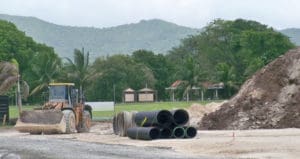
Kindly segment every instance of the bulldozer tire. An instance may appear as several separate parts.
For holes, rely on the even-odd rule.
[[[76,122],[74,112],[70,110],[63,110],[64,117],[66,122],[66,133],[68,134],[72,133],[76,133]]]
[[[89,132],[90,130],[92,121],[90,112],[85,110],[83,113],[83,121],[82,126],[79,130],[78,132],[82,133],[83,132]]]

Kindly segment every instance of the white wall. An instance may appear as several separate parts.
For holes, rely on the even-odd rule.
[[[85,104],[90,105],[92,107],[93,111],[114,111],[114,102],[110,102],[110,101],[108,102],[85,102]]]

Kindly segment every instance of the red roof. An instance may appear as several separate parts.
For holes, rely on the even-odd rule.
[[[178,80],[174,82],[171,86],[172,87],[177,87],[183,82],[180,80]]]

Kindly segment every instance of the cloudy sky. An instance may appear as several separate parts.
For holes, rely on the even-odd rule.
[[[201,28],[214,19],[219,18],[230,20],[240,18],[255,20],[273,27],[277,29],[296,27],[300,28],[300,0],[0,0],[0,13],[4,14],[28,16],[32,16],[61,25],[82,26],[107,27],[130,23],[135,23],[143,19],[161,19],[185,26],[197,28]]]

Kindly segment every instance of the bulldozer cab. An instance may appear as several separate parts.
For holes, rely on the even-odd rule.
[[[78,102],[78,91],[79,90],[75,89],[74,83],[50,83],[49,86],[49,102],[53,103],[54,102],[67,103],[67,107],[74,107]]]

